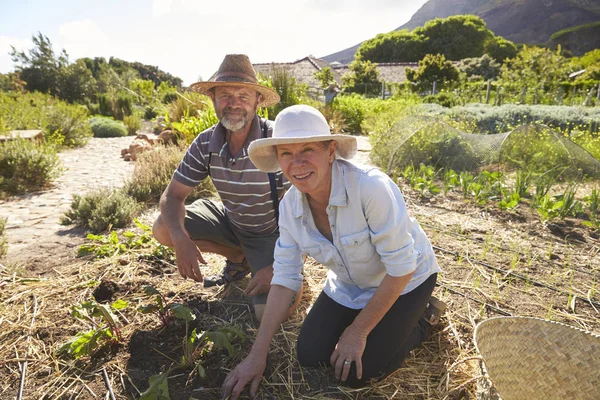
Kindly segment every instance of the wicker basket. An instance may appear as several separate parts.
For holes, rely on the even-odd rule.
[[[529,317],[499,317],[486,320],[477,325],[475,332],[475,344],[484,361],[488,374],[503,400],[566,399],[600,399],[600,337],[565,324]]]

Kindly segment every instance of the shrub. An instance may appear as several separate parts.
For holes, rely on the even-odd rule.
[[[61,219],[61,224],[65,225],[74,224],[89,229],[93,232],[101,232],[113,229],[125,227],[130,224],[140,208],[134,199],[130,197],[122,191],[105,188],[92,191],[84,195],[74,195],[70,208]]]
[[[8,194],[16,194],[45,187],[55,179],[61,171],[59,159],[57,155],[55,146],[21,139],[17,139],[0,143],[0,196]]]
[[[123,122],[126,127],[127,131],[129,135],[136,135],[137,131],[141,128],[141,123],[140,118],[134,115],[130,115],[132,116],[125,116],[123,120]]]
[[[88,122],[88,112],[84,106],[67,104],[48,95],[40,93],[0,93],[0,129],[9,130],[43,129],[46,140],[52,138],[52,142],[68,146],[79,146],[85,144],[92,135]]]
[[[457,106],[459,103],[459,99],[452,93],[443,92],[435,95],[430,95],[426,96],[423,100],[424,103],[435,103],[447,108],[451,108]]]
[[[143,153],[138,157],[132,177],[126,184],[124,190],[125,192],[139,202],[158,202],[162,193],[166,188],[175,170],[183,158],[186,150],[185,148],[174,146],[169,146],[152,151]],[[199,198],[211,196],[215,191],[214,187],[210,179],[206,179],[188,196],[188,200],[192,201]]]
[[[94,117],[90,119],[90,124],[94,137],[117,137],[126,136],[128,133],[126,126],[122,122],[114,120],[110,118],[100,117]]]
[[[7,218],[0,218],[0,258],[4,256],[7,252],[8,245],[8,241],[6,233],[6,226]]]
[[[168,105],[168,116],[171,121],[179,121],[185,117],[196,117],[199,113],[207,108],[212,108],[212,103],[209,97],[195,92],[186,92],[179,96],[178,96],[176,100]]]

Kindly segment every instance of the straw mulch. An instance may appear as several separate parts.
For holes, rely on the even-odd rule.
[[[203,289],[200,284],[180,279],[171,259],[159,260],[147,256],[152,249],[146,249],[97,260],[82,258],[42,273],[31,273],[26,265],[0,265],[0,399],[16,399],[23,378],[22,399],[80,399],[103,398],[134,399],[147,389],[149,378],[173,367],[168,383],[171,399],[219,399],[224,376],[248,353],[258,326],[251,313],[250,301],[243,294],[247,279],[226,288]],[[364,389],[352,390],[338,384],[330,369],[302,369],[295,359],[295,341],[307,310],[319,294],[326,272],[322,266],[308,259],[305,269],[305,290],[299,310],[282,328],[274,339],[259,399],[466,399],[475,397],[481,378],[480,360],[473,342],[473,330],[477,323],[489,317],[501,315],[526,315],[555,320],[593,332],[600,333],[596,276],[600,263],[600,243],[596,234],[572,221],[561,221],[542,227],[536,215],[524,210],[513,213],[502,213],[466,203],[461,199],[444,198],[430,201],[403,187],[410,211],[421,223],[434,245],[442,269],[435,295],[449,305],[448,310],[428,341],[410,355],[402,368],[387,378]],[[189,326],[199,331],[237,324],[247,335],[248,341],[233,340],[234,354],[229,358],[227,351],[208,348],[198,357],[208,376],[202,380],[189,368],[179,368],[186,325],[175,320],[165,329],[155,316],[136,312],[137,307],[150,303],[142,288],[153,285],[170,301],[182,302],[194,310],[197,317]],[[130,304],[118,313],[122,325],[123,343],[105,347],[92,356],[74,360],[57,354],[56,350],[76,333],[91,328],[69,315],[71,306],[95,297],[99,299],[124,300]],[[207,256],[211,267],[203,272],[208,275],[218,273],[223,258]]]

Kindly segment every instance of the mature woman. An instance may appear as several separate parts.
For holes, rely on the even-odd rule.
[[[409,352],[423,341],[443,310],[443,303],[431,298],[439,268],[430,243],[418,223],[408,216],[402,194],[390,178],[378,169],[360,167],[347,161],[357,152],[356,140],[353,136],[331,134],[326,120],[318,110],[306,105],[298,105],[284,109],[276,118],[272,138],[256,140],[249,147],[250,158],[259,169],[266,172],[282,171],[293,186],[286,194],[280,204],[280,236],[274,252],[274,273],[265,311],[256,339],[248,356],[227,376],[223,386],[223,394],[236,399],[247,384],[251,383],[250,394],[255,395],[264,370],[270,341],[287,315],[293,296],[302,286],[303,255],[309,255],[329,269],[324,288],[304,321],[297,343],[297,353],[300,364],[307,367],[329,364],[335,369],[335,376],[351,387],[362,387],[368,379],[383,377],[397,369]]]

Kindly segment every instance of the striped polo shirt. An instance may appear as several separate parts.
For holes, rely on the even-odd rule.
[[[234,226],[241,230],[258,234],[272,234],[277,228],[268,174],[259,170],[252,162],[248,155],[248,147],[251,142],[262,137],[262,127],[265,122],[268,127],[267,137],[272,136],[272,122],[255,116],[246,142],[237,155],[230,155],[226,136],[227,129],[219,123],[204,131],[197,136],[188,149],[186,154],[176,170],[173,177],[176,181],[190,187],[195,187],[209,175],[208,170],[209,153],[213,153],[210,159],[210,175],[222,201],[229,219]],[[291,186],[280,171],[275,174],[279,198]]]

